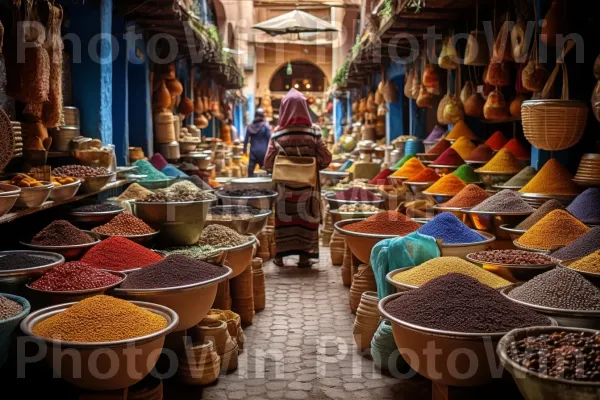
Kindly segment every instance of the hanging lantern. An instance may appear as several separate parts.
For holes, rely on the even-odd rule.
[[[286,73],[289,77],[290,76],[293,74],[293,69],[291,63],[292,62],[288,62],[288,64],[286,69]]]

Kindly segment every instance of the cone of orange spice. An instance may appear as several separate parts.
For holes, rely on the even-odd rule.
[[[417,174],[410,177],[409,176],[408,182],[420,183],[427,182],[434,182],[440,179],[440,177],[433,169],[429,168],[426,168]]]
[[[505,149],[501,149],[493,158],[482,167],[476,170],[476,172],[488,172],[497,173],[516,174],[522,169],[522,165],[518,162],[513,154],[509,151]]]
[[[522,246],[534,249],[549,250],[564,246],[572,242],[587,233],[590,229],[584,224],[568,212],[564,210],[555,210],[549,213],[524,233],[516,242]]]
[[[418,158],[412,158],[406,162],[403,166],[392,174],[392,176],[397,177],[409,177],[417,174],[422,171],[426,168]]]
[[[455,175],[449,174],[443,177],[436,182],[430,187],[429,187],[425,193],[445,195],[455,195],[465,188],[466,184],[459,178]]]
[[[576,184],[572,181],[572,176],[567,169],[559,163],[557,159],[551,158],[539,171],[520,191],[522,193],[532,193],[554,195],[572,195],[579,194],[580,190]]]
[[[375,214],[364,220],[347,225],[343,228],[349,231],[362,233],[386,235],[394,235],[403,236],[415,231],[422,226],[418,223],[413,221],[408,217],[400,212],[396,211],[387,211]]]

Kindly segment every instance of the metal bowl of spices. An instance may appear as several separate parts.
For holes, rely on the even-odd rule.
[[[534,257],[538,257],[541,263],[533,264],[510,264],[497,261],[485,260],[485,261],[478,258],[477,253],[471,253],[466,256],[467,261],[480,265],[486,270],[514,283],[526,281],[553,268],[557,265],[558,261],[548,256],[536,253],[531,253]]]
[[[164,318],[168,324],[165,328],[147,335],[123,340],[104,342],[68,342],[42,337],[32,333],[35,326],[47,319],[63,312],[77,303],[70,303],[51,306],[32,313],[21,322],[21,329],[24,334],[45,345],[48,350],[45,356],[45,360],[50,367],[60,371],[61,378],[77,387],[88,390],[101,391],[122,389],[133,385],[138,382],[154,368],[163,347],[166,335],[174,330],[180,321],[176,312],[167,307],[157,304],[134,301],[132,303]],[[68,350],[76,353],[75,357],[54,357],[55,350],[60,351]],[[135,357],[135,374],[130,373],[132,366],[130,361],[133,350]],[[112,352],[110,357],[98,358],[99,352],[106,352],[109,348]],[[99,376],[97,371],[113,371],[112,377],[108,378],[103,374]]]
[[[524,283],[519,283],[506,288],[501,291],[502,294],[513,302],[526,306],[542,314],[550,317],[556,320],[559,326],[595,329],[600,329],[600,311],[576,310],[563,309],[541,306],[514,299],[510,296],[510,292]]]
[[[509,233],[499,228],[503,225],[507,225],[516,226],[533,213],[533,211],[521,212],[497,212],[475,211],[471,209],[462,209],[462,212],[468,216],[472,220],[472,225],[475,229],[485,231],[493,234],[500,239],[511,239]]]
[[[335,194],[333,194],[325,197],[328,203],[331,210],[336,210],[345,204],[352,205],[359,203],[362,204],[369,204],[383,209],[385,201],[382,197],[375,200],[349,200],[337,199]]]
[[[428,165],[429,168],[433,168],[436,173],[441,177],[452,173],[459,168],[459,165],[443,165],[432,164]]]
[[[527,230],[517,229],[514,227],[517,225],[513,225],[506,224],[498,226],[500,230],[506,232],[511,240],[516,240],[522,236],[526,231]],[[505,237],[505,235],[502,236]]]
[[[106,186],[115,175],[117,173],[112,173],[112,174],[100,176],[88,177],[82,178],[82,182],[80,188],[83,193],[93,193],[98,192],[105,186]]]
[[[524,186],[513,186],[497,185],[493,185],[492,188],[494,189],[503,190],[507,190],[505,189],[516,191],[518,192]]]
[[[569,195],[553,195],[549,194],[527,193],[520,193],[521,197],[529,204],[536,209],[540,207],[549,200],[554,199],[561,203],[566,208],[577,196],[577,194]]]
[[[501,364],[511,375],[526,400],[571,400],[575,399],[582,400],[596,400],[600,390],[600,383],[596,382],[572,380],[561,377],[554,377],[534,371],[521,365],[513,360],[509,354],[513,354],[513,344],[524,339],[537,337],[541,335],[551,335],[562,332],[579,334],[584,333],[591,335],[597,334],[596,330],[578,328],[560,327],[532,327],[512,330],[503,337],[498,344],[497,351]]]
[[[364,219],[384,210],[382,210],[375,212],[358,212],[360,211],[352,212],[340,212],[338,208],[338,210],[330,210],[329,212],[332,218],[332,223],[336,223],[340,221],[352,219]]]
[[[29,243],[21,241],[20,244],[28,248],[35,250],[41,251],[58,253],[62,255],[67,260],[71,260],[80,258],[87,250],[97,244],[101,241],[99,237],[96,233],[90,231],[82,230],[82,231],[92,238],[93,242],[76,245],[56,246],[48,246],[36,245]]]
[[[585,278],[596,286],[600,288],[600,273],[593,272],[570,268],[570,265],[581,259],[572,259],[570,260],[563,260],[559,265],[560,267],[567,268],[580,274],[585,277]]]
[[[80,301],[86,298],[102,294],[122,284],[127,277],[126,273],[106,270],[106,272],[121,278],[119,281],[107,286],[83,290],[61,291],[55,291],[35,289],[31,285],[34,280],[25,285],[29,292],[27,295],[34,307],[39,308],[37,305],[41,305],[45,307],[52,305],[61,304]]]
[[[345,172],[325,170],[321,170],[319,174],[321,185],[324,186],[329,182],[335,185],[344,179],[350,176],[350,172]]]
[[[492,189],[496,186],[501,186],[517,174],[519,171],[513,173],[501,172],[490,172],[475,170],[475,171],[480,177],[486,189]]]
[[[217,224],[227,227],[234,230],[240,234],[251,234],[255,235],[261,232],[267,224],[268,218],[272,213],[272,211],[267,209],[263,210],[258,210],[248,207],[248,213],[241,210],[239,214],[228,214],[228,209],[232,210],[232,212],[239,210],[240,206],[216,206],[211,208],[211,210],[216,210],[223,211],[223,214],[213,214],[210,210],[205,225],[206,226]]]
[[[11,293],[15,293],[21,290],[21,286],[31,280],[44,274],[53,268],[65,262],[65,257],[59,253],[42,251],[22,250],[13,250],[11,251],[4,251],[0,252],[0,287],[0,291]],[[38,257],[45,261],[40,261],[41,265],[36,262],[33,267],[27,267],[15,269],[7,269],[14,267],[16,261],[11,261],[10,265],[3,266],[1,259],[5,256],[11,256],[19,258],[25,265],[32,260],[36,260],[29,257]]]
[[[255,252],[255,245],[257,241],[256,236],[252,235],[245,235],[248,237],[248,241],[240,245],[232,247],[219,249],[224,251],[226,255],[225,259],[232,271],[230,278],[233,279],[242,273],[250,264]]]
[[[359,259],[363,263],[370,264],[370,259],[371,251],[376,244],[382,240],[390,238],[399,237],[398,235],[386,235],[357,232],[351,231],[344,229],[345,226],[358,222],[363,221],[363,219],[350,219],[340,221],[334,224],[334,229],[345,237],[347,245],[349,246],[354,256]]]
[[[421,193],[436,204],[440,204],[444,203],[448,201],[453,197],[456,195],[454,194],[445,194],[431,193],[426,190]]]
[[[205,221],[210,205],[214,203],[217,199],[206,199],[202,200],[181,202],[150,202],[136,201],[132,203],[135,215],[147,223],[158,229],[162,229],[161,224],[178,222],[183,223],[201,221]]]
[[[106,223],[112,220],[116,216],[125,210],[121,208],[117,210],[106,211],[84,212],[72,211],[69,215],[72,220],[78,223],[93,224],[98,225]]]
[[[147,246],[152,245],[160,231],[154,231],[156,232],[146,234],[136,235],[114,235],[102,233],[96,233],[102,240],[107,239],[111,237],[121,237],[125,238],[142,245]]]
[[[496,239],[495,235],[483,231],[473,230],[483,236],[484,240],[479,242],[469,243],[453,243],[455,244],[442,243],[441,248],[441,252],[443,257],[447,257],[452,256],[461,258],[466,259],[466,255],[470,253],[488,250],[492,248],[492,244]]]
[[[174,178],[167,178],[169,179],[153,180],[142,180],[138,181],[139,184],[145,188],[148,189],[152,190],[157,189],[166,188],[172,185],[178,179]]]
[[[468,215],[464,213],[462,208],[450,207],[445,207],[441,204],[437,204],[433,206],[434,213],[435,215],[447,212],[449,212],[456,216],[462,223],[471,228],[474,228],[474,225],[471,219]]]
[[[269,194],[260,195],[252,196],[231,196],[227,195],[222,191],[218,190],[215,194],[223,205],[228,205],[249,206],[254,208],[263,209],[272,209],[275,201],[278,195],[278,193],[274,191]]]
[[[56,201],[64,201],[72,199],[77,193],[81,185],[81,180],[77,179],[76,178],[75,182],[70,183],[59,186],[54,186],[49,196],[51,200]]]
[[[402,183],[415,195],[417,195],[421,193],[426,190],[436,182],[410,182],[406,181]]]
[[[551,249],[540,249],[528,247],[523,245],[519,244],[518,239],[517,240],[513,240],[513,245],[517,248],[523,250],[536,252],[544,254],[550,254],[555,251],[559,249],[559,247]]]

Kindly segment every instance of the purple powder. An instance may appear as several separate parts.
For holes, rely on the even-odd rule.
[[[600,188],[589,188],[575,198],[571,204],[566,209],[577,218],[583,222],[600,222]]]
[[[424,235],[432,236],[437,239],[441,239],[443,243],[447,244],[470,243],[481,242],[487,239],[477,232],[471,229],[464,224],[452,213],[446,212],[438,215],[419,229],[418,232]]]
[[[436,125],[431,132],[424,141],[425,142],[432,142],[440,140],[443,135],[447,132],[446,128],[440,125]]]
[[[552,257],[562,260],[568,260],[582,258],[596,251],[600,250],[600,227],[596,226],[578,239],[570,243],[566,246],[558,250],[551,254]]]

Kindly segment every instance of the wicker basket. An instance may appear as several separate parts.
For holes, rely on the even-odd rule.
[[[51,134],[52,139],[52,143],[51,148],[57,151],[65,152],[70,150],[70,145],[72,140],[76,137],[80,136],[80,131],[79,127],[73,126],[62,126],[56,131],[53,130]]]
[[[569,100],[569,87],[567,70],[564,62],[560,62],[556,65],[541,94],[541,100],[531,100],[523,102],[521,111],[523,128],[526,139],[534,146],[539,149],[551,151],[557,151],[566,149],[576,144],[582,138],[587,122],[589,109],[588,104],[582,101]],[[548,98],[557,76],[560,68],[562,68],[563,74],[562,94],[561,99],[553,100]],[[572,49],[574,41],[569,41],[563,53],[563,58]]]
[[[67,126],[71,126],[80,127],[80,119],[79,110],[77,107],[65,106],[63,109],[62,120],[62,125]]]
[[[176,140],[175,127],[174,128],[173,114],[169,112],[163,112],[155,115],[154,120],[155,135],[155,139],[156,143],[162,144],[166,143],[170,143]]]

